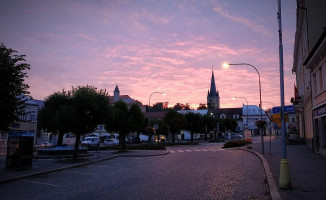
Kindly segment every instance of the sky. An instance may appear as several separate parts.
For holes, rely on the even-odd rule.
[[[244,97],[250,105],[259,105],[259,85],[257,72],[249,66],[232,66],[227,69],[222,68],[223,62],[236,63],[248,63],[256,67],[260,75],[263,107],[280,106],[280,76],[278,22],[277,18],[278,6],[276,0],[160,0],[57,0],[32,0],[26,1],[10,0],[1,0],[0,5],[0,42],[26,56],[26,62],[31,65],[26,81],[30,86],[29,90],[33,98],[42,100],[57,91],[70,90],[72,86],[92,85],[99,89],[106,89],[111,96],[117,84],[121,95],[128,95],[148,106],[150,95],[154,92],[166,92],[164,96],[157,93],[150,98],[151,104],[158,102],[169,102],[169,106],[178,103],[189,104],[196,108],[199,103],[205,103],[213,69],[222,108],[240,107],[247,102],[243,99],[232,100],[232,97]],[[289,105],[294,92],[295,75],[292,75],[293,53],[296,23],[296,0],[282,0],[282,14],[285,104]]]

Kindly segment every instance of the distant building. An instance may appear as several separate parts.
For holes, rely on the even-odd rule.
[[[231,119],[236,121],[238,125],[236,129],[236,131],[241,132],[246,128],[251,130],[253,134],[258,135],[259,131],[256,125],[256,121],[260,121],[260,109],[258,106],[254,105],[248,105],[248,109],[247,110],[247,105],[242,107],[243,108],[220,108],[220,97],[215,84],[215,79],[213,71],[212,72],[210,89],[208,92],[207,99],[207,103],[208,107],[207,114],[212,115],[216,118],[219,119]],[[268,117],[266,115],[264,111],[262,111],[262,120],[268,122],[270,121]],[[222,131],[227,131],[225,130],[219,130]]]
[[[143,112],[145,113],[146,112],[146,108],[142,105],[142,103],[138,101],[133,99],[128,95],[120,95],[120,91],[118,87],[118,86],[117,84],[114,90],[114,97],[110,96],[110,103],[113,104],[118,101],[120,100],[124,101],[127,105],[129,109],[131,105],[135,103],[139,105],[142,111]]]
[[[220,99],[219,94],[216,88],[214,74],[213,69],[212,72],[211,81],[210,90],[208,90],[207,99],[207,105],[208,109],[219,109],[220,107]]]
[[[19,120],[16,121],[12,123],[10,127],[8,132],[1,132],[0,135],[0,155],[6,155],[6,151],[8,136],[15,135],[18,133],[22,135],[34,136],[34,144],[36,143],[36,139],[40,132],[38,129],[37,124],[37,118],[38,112],[41,107],[43,107],[44,102],[41,100],[29,99],[25,102],[26,106],[23,115],[19,116]]]

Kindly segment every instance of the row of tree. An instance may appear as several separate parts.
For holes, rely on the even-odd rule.
[[[168,102],[159,102],[150,107],[150,111],[153,112],[165,111],[169,109]],[[188,103],[184,104],[180,103],[176,103],[172,108],[172,109],[177,111],[180,110],[192,110],[189,104]],[[197,110],[207,109],[207,108],[206,104],[200,103],[198,107],[197,106]],[[150,106],[146,106],[146,110],[148,111],[149,107]]]
[[[122,101],[118,101],[111,105],[109,101],[109,94],[104,90],[99,90],[92,86],[80,86],[69,91],[56,92],[45,99],[44,103],[44,107],[39,110],[38,119],[39,127],[45,131],[50,133],[59,134],[58,145],[62,145],[62,139],[64,134],[68,132],[72,132],[76,135],[75,152],[75,158],[77,158],[80,141],[80,137],[87,133],[93,132],[99,124],[104,124],[107,131],[112,132],[118,132],[120,135],[121,150],[125,150],[126,145],[125,138],[129,133],[137,133],[138,139],[141,132],[148,133],[150,142],[153,132],[152,125],[157,124],[158,128],[156,133],[159,135],[167,135],[170,131],[172,138],[172,143],[175,143],[175,135],[182,130],[187,130],[191,132],[191,140],[192,142],[194,133],[205,133],[216,129],[216,123],[219,122],[222,130],[227,129],[234,130],[237,124],[227,119],[217,121],[212,116],[208,115],[203,116],[199,114],[195,114],[190,112],[184,115],[179,113],[173,109],[168,109],[163,119],[152,119],[150,123],[150,127],[148,127],[146,118],[139,105],[135,103],[128,108],[127,104]]]

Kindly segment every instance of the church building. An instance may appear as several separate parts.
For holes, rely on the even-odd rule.
[[[212,69],[212,74],[211,81],[210,90],[208,90],[207,99],[207,105],[208,109],[219,109],[220,107],[220,100],[218,91],[216,89],[214,74],[213,70]]]

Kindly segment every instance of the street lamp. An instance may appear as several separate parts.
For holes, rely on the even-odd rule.
[[[251,67],[255,69],[258,75],[259,79],[259,87],[260,103],[259,105],[260,109],[260,119],[262,122],[262,109],[261,92],[261,87],[260,74],[256,67],[253,66],[253,65],[246,63],[239,63],[235,64],[225,63],[223,64],[223,68],[227,68],[231,65],[246,65]],[[264,143],[263,134],[261,128],[259,128],[261,137],[262,149],[262,154],[264,154]]]
[[[152,95],[158,93],[164,95],[166,95],[166,93],[158,92],[154,92],[150,95],[149,100],[149,104],[148,111],[150,114],[150,104],[151,106],[150,102]],[[148,115],[148,129],[150,126],[150,115]],[[151,142],[150,140],[149,143]],[[149,139],[151,139],[150,137]]]
[[[234,97],[231,99],[236,100],[234,99],[240,98],[245,99],[245,100],[247,103],[247,121],[246,119],[247,126],[247,130],[249,125],[248,120],[248,102],[246,98],[244,97]]]

